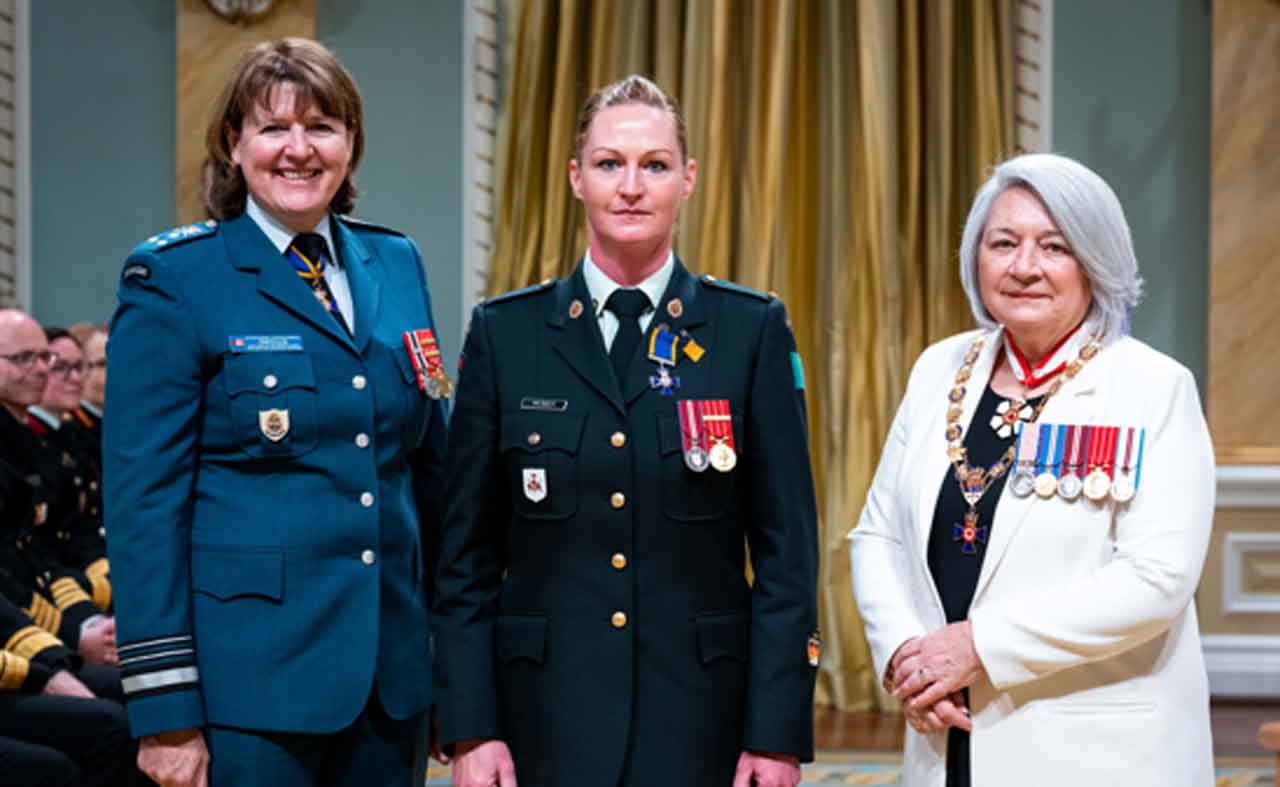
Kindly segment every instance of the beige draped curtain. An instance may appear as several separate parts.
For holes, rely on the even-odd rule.
[[[728,278],[784,298],[807,369],[811,448],[821,520],[821,605],[825,644],[817,701],[844,709],[872,709],[880,704],[861,623],[852,595],[845,534],[855,523],[911,365],[925,345],[973,324],[956,274],[956,244],[972,195],[990,167],[1013,150],[1012,0],[526,0],[509,5],[511,30],[499,156],[495,244],[486,287],[496,293],[569,272],[585,247],[584,217],[566,182],[577,111],[592,89],[634,72],[646,73],[681,100],[688,121],[690,154],[699,161],[699,181],[677,227],[676,250],[692,270]]]

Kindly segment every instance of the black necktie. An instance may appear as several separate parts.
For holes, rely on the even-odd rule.
[[[616,378],[621,386],[625,378],[627,368],[641,338],[638,319],[651,305],[648,296],[640,289],[619,289],[614,291],[606,301],[605,308],[616,315],[619,325],[610,350],[610,359],[614,369]]]
[[[325,309],[330,312],[346,332],[350,335],[350,329],[343,316],[323,274],[329,260],[326,240],[317,233],[302,233],[293,238],[290,248],[290,261],[298,276],[308,283]]]

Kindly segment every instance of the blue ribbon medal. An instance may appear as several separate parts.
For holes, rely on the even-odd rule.
[[[660,390],[663,396],[672,396],[675,389],[681,387],[679,378],[671,374],[671,369],[675,366],[680,338],[671,332],[663,325],[654,328],[650,335],[648,351],[648,359],[657,363],[657,374],[650,375],[650,385],[652,389]]]

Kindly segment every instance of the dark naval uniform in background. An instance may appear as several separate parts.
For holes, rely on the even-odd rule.
[[[494,298],[476,308],[465,345],[445,467],[449,491],[434,610],[441,742],[498,737],[511,747],[520,787],[649,787],[653,785],[730,785],[738,755],[746,749],[812,758],[812,699],[817,661],[817,532],[807,441],[802,373],[783,305],[775,298],[707,277],[693,278],[677,260],[664,294],[620,384],[606,352],[581,265],[570,278]],[[677,400],[727,400],[738,462],[730,472],[691,469],[685,463]],[[675,364],[665,370],[680,383],[665,396],[647,342],[658,327],[683,340]],[[756,577],[752,586],[745,577],[747,545]]]
[[[228,730],[328,734],[345,729],[376,701],[390,719],[414,719],[431,705],[426,554],[438,530],[446,404],[422,393],[403,332],[433,328],[422,260],[414,243],[401,234],[334,215],[331,233],[351,290],[355,322],[350,336],[249,215],[192,225],[154,237],[134,250],[124,265],[111,335],[104,445],[104,488],[109,554],[118,618],[120,660],[134,736],[208,725],[215,786],[220,772],[237,785],[251,776],[225,770],[238,762],[249,774],[261,767],[255,741],[232,737]],[[404,762],[371,762],[362,778],[384,785]]]
[[[131,742],[124,708],[118,703],[119,679],[113,667],[85,668],[79,655],[39,626],[17,606],[0,597],[0,771],[5,785],[118,785],[129,783],[127,775],[132,773],[136,747]],[[64,670],[80,679],[96,695],[93,699],[42,694],[52,675]]]

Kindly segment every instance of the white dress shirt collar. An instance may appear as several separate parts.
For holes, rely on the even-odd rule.
[[[596,316],[600,317],[609,298],[615,290],[623,287],[613,280],[595,264],[588,249],[584,255],[583,274]],[[673,273],[675,257],[673,252],[669,252],[667,259],[659,269],[637,285],[650,299],[650,311],[657,308]]]
[[[297,234],[278,221],[258,205],[251,195],[246,197],[246,212],[278,250],[283,255]],[[323,237],[329,250],[329,264],[340,267],[332,236],[331,219],[327,212],[312,231]]]
[[[61,420],[55,415],[42,407],[35,405],[30,405],[27,409],[30,414],[54,430],[60,429],[61,425]]]

